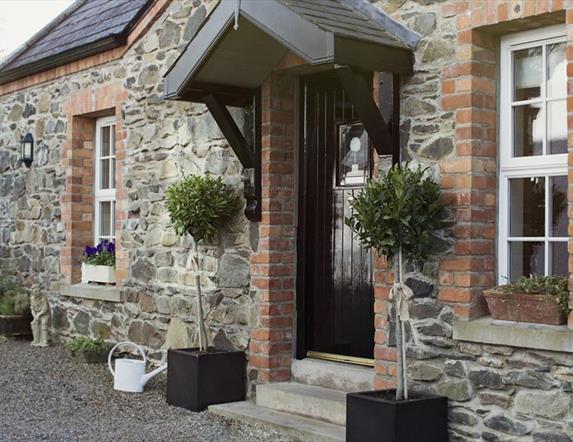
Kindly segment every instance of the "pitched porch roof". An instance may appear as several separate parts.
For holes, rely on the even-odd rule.
[[[0,84],[14,80],[107,50],[121,46],[125,43],[129,31],[151,4],[154,0],[115,0],[111,2],[107,0],[78,0],[38,33],[0,65]]]
[[[289,51],[297,55],[311,66],[322,68],[338,65],[348,65],[378,71],[388,71],[400,74],[412,73],[413,57],[412,50],[419,40],[419,36],[398,23],[365,0],[222,0],[187,47],[165,76],[165,98],[195,101],[202,101],[203,96],[214,90],[228,102],[233,102],[233,97],[258,87]],[[233,26],[238,16],[238,30]]]

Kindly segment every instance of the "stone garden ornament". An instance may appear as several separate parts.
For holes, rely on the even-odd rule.
[[[47,297],[37,287],[32,290],[30,298],[30,308],[33,318],[31,326],[33,337],[32,346],[43,347],[47,347],[49,344],[49,333],[50,311]]]

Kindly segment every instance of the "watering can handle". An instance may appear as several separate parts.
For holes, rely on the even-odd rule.
[[[115,374],[111,361],[112,361],[112,356],[114,352],[119,346],[124,345],[131,345],[135,347],[141,354],[142,355],[144,364],[146,365],[147,359],[144,350],[138,345],[134,343],[128,341],[124,341],[116,344],[110,351],[108,357],[108,367],[113,377]]]

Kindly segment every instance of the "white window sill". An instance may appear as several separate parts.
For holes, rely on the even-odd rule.
[[[485,317],[468,321],[460,320],[454,325],[453,338],[457,340],[488,344],[494,344],[514,347],[561,352],[573,353],[573,330],[569,329],[566,325],[560,326],[524,323],[509,321],[495,320],[490,317]]]
[[[107,286],[91,284],[76,284],[72,285],[64,285],[61,289],[61,295],[70,297],[94,300],[114,302],[122,302],[120,289],[116,286]]]

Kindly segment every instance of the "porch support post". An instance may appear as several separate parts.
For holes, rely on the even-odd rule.
[[[261,187],[260,164],[260,136],[259,125],[261,113],[260,104],[260,93],[256,92],[254,98],[254,104],[255,118],[254,127],[255,131],[254,138],[255,146],[250,146],[228,110],[223,99],[215,94],[208,94],[203,97],[203,101],[241,163],[243,167],[244,189],[244,194],[247,201],[245,210],[245,214],[250,221],[260,221],[260,207]]]
[[[295,250],[296,238],[294,224],[295,196],[294,188],[295,150],[297,145],[295,137],[295,77],[283,74],[272,74],[262,86],[262,135],[261,164],[262,190],[258,245],[251,258],[251,289],[255,292],[258,305],[258,320],[251,332],[248,369],[251,390],[257,383],[262,383],[289,380],[291,363],[293,355],[295,296]]]
[[[365,79],[348,66],[342,66],[335,69],[338,77],[354,105],[359,116],[362,121],[378,155],[394,155],[394,141],[388,126],[383,117],[373,97],[372,90]]]
[[[225,137],[234,151],[242,165],[245,169],[253,167],[254,161],[251,147],[248,144],[224,103],[214,94],[209,94],[203,97],[204,102]]]

